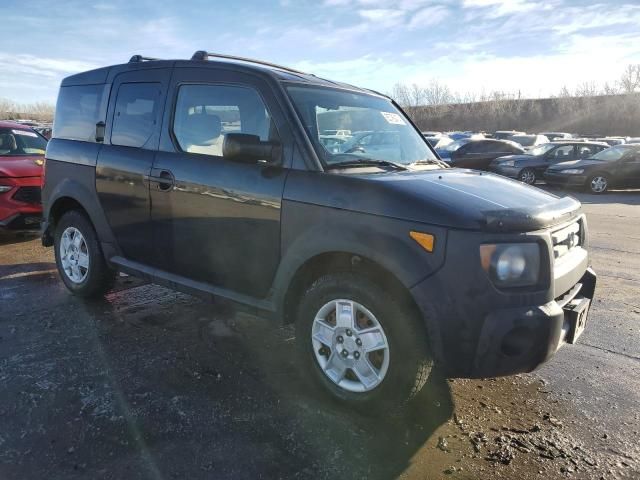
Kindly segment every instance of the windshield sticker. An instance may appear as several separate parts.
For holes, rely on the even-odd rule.
[[[38,136],[36,133],[25,130],[12,130],[12,132],[13,134],[26,136],[35,137],[37,138]]]
[[[404,125],[406,125],[405,121],[403,120],[401,116],[395,113],[385,112],[380,112],[381,114],[389,124]]]

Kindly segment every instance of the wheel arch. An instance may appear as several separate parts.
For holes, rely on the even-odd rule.
[[[87,186],[80,182],[67,177],[59,183],[47,198],[43,214],[46,224],[46,229],[45,236],[49,237],[53,232],[57,223],[64,213],[73,209],[80,210],[86,215],[93,226],[100,242],[115,243],[114,236],[103,212],[95,191],[91,191]]]
[[[300,297],[313,282],[319,278],[330,273],[347,272],[361,273],[387,289],[397,300],[402,302],[418,314],[419,310],[409,290],[409,286],[404,284],[394,273],[384,266],[367,256],[354,252],[333,250],[315,254],[299,264],[289,279],[286,287],[281,294],[280,309],[281,317],[284,324],[292,324],[295,320],[295,313]]]

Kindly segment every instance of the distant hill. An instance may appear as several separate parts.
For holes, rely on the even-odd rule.
[[[407,112],[421,130],[436,130],[440,131],[461,130],[488,131],[516,129],[529,132],[552,131],[564,131],[585,134],[640,136],[640,93],[629,94],[537,99],[507,99],[468,103],[405,107]]]

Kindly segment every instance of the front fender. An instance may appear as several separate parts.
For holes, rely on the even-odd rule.
[[[332,252],[347,253],[360,256],[374,262],[392,274],[408,289],[436,272],[444,264],[447,232],[444,228],[385,217],[290,201],[284,201],[282,208],[282,233],[281,246],[282,258],[274,282],[272,294],[275,305],[281,310],[285,295],[297,271],[308,261],[319,255]],[[416,243],[408,234],[413,230],[435,235],[435,242],[433,252],[429,253]]]

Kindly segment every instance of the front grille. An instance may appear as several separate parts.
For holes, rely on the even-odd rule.
[[[12,198],[16,201],[22,202],[30,204],[41,204],[41,188],[34,186],[29,186],[27,187],[20,187],[13,196]]]
[[[580,221],[577,221],[551,233],[552,238],[554,257],[555,260],[565,255],[574,248],[583,245],[584,241],[583,236],[583,229]]]

